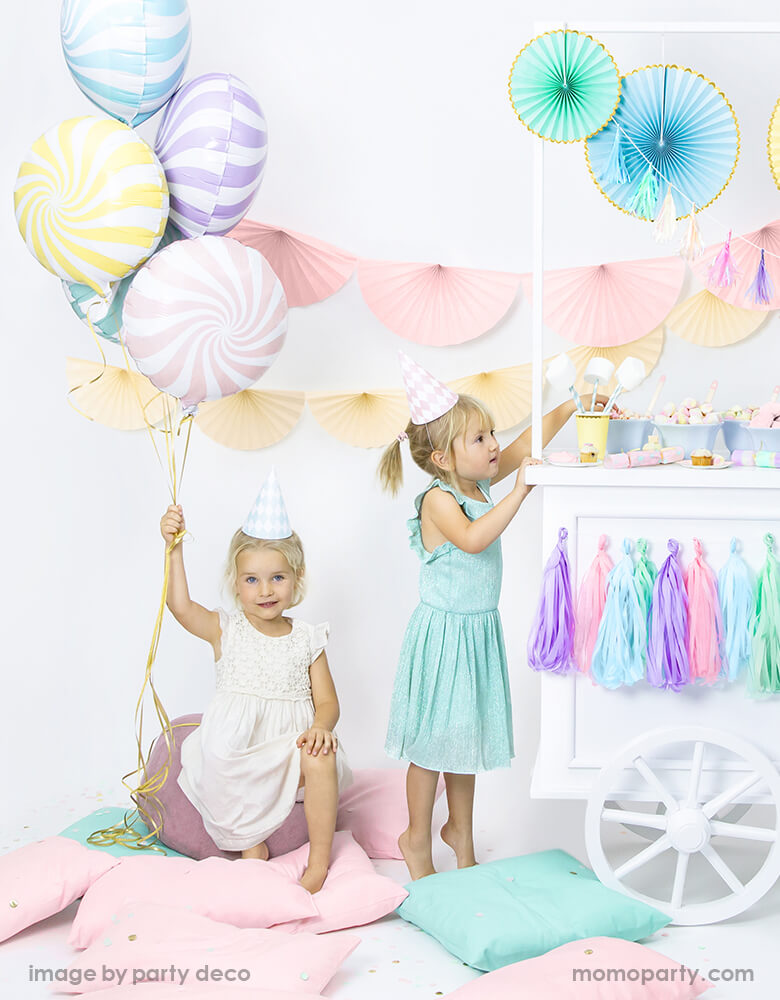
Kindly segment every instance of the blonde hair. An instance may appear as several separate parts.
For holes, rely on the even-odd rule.
[[[456,439],[465,436],[470,419],[476,416],[485,427],[493,428],[493,416],[480,400],[468,395],[460,395],[453,407],[440,417],[425,424],[408,423],[405,432],[408,437],[411,456],[416,465],[431,476],[441,479],[457,487],[454,469],[443,469],[432,462],[432,453],[439,450],[449,456],[450,464],[454,464],[453,444]],[[400,439],[396,439],[384,452],[380,461],[377,473],[383,489],[395,495],[403,481]]]
[[[260,539],[246,534],[241,528],[234,533],[230,543],[225,568],[223,584],[234,600],[238,602],[237,583],[237,559],[242,552],[249,550],[272,550],[281,554],[287,561],[295,577],[292,606],[299,604],[303,599],[305,592],[305,561],[303,547],[299,536],[294,531],[288,538],[278,539]]]

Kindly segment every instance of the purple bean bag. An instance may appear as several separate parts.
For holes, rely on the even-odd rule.
[[[171,720],[173,744],[172,755],[166,780],[157,797],[164,811],[162,828],[158,834],[159,839],[164,845],[196,860],[212,857],[238,858],[240,853],[221,851],[205,830],[200,814],[181,790],[177,781],[181,768],[180,746],[201,722],[202,714],[190,714]],[[296,803],[289,817],[266,841],[271,856],[285,855],[308,841],[308,833],[302,803]],[[147,765],[147,771],[150,776],[161,770],[167,759],[166,741],[160,736],[155,740]],[[138,804],[154,818],[157,812],[154,802],[147,803],[146,796],[138,795]]]

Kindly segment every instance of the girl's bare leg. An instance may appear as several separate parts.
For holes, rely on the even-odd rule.
[[[261,843],[253,847],[241,851],[241,855],[242,859],[251,859],[268,860],[269,856],[269,850],[267,844],[264,842]]]
[[[475,783],[475,774],[444,773],[449,814],[448,819],[441,831],[442,839],[455,851],[458,869],[476,865],[473,838],[473,807]]]
[[[328,873],[333,837],[335,831],[338,806],[338,786],[335,754],[331,752],[327,754],[320,753],[316,756],[307,753],[305,747],[301,751],[301,771],[305,788],[304,809],[309,835],[309,856],[307,866],[300,880],[301,884],[313,894],[320,890]]]
[[[433,809],[439,773],[421,767],[411,762],[407,772],[406,788],[409,817],[409,826],[399,837],[398,844],[413,880],[435,873],[432,858],[432,839],[431,830]]]

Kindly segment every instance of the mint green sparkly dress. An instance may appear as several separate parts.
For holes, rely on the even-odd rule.
[[[477,483],[486,500],[480,501],[465,496],[437,478],[415,500],[417,516],[408,521],[411,546],[421,559],[419,585],[420,601],[407,626],[396,675],[385,749],[390,757],[407,760],[429,770],[471,774],[509,765],[514,754],[509,683],[502,627],[497,607],[500,593],[502,570],[500,538],[478,554],[466,553],[448,541],[427,553],[422,544],[420,515],[421,503],[428,490],[437,487],[453,495],[470,520],[475,520],[492,508],[487,481]]]

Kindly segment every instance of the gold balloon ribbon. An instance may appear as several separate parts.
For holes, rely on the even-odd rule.
[[[88,307],[85,314],[89,328],[95,341],[102,360],[102,370],[93,378],[86,382],[81,383],[71,388],[67,393],[66,398],[72,409],[88,420],[93,421],[93,418],[76,406],[71,398],[72,394],[85,387],[93,384],[99,380],[104,374],[107,367],[107,361],[99,338],[94,328],[89,315],[90,309],[96,304],[93,300]]]

